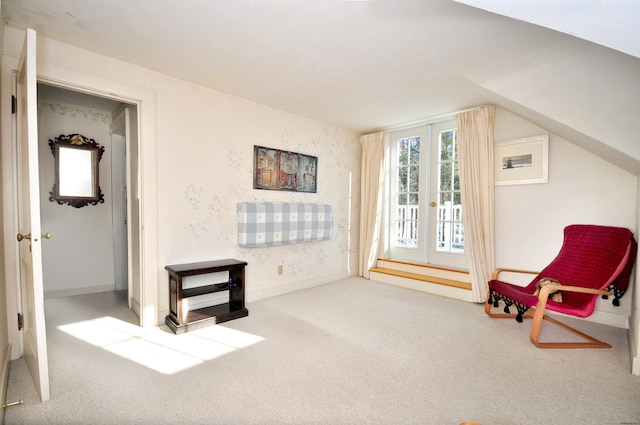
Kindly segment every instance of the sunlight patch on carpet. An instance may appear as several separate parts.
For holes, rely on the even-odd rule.
[[[74,337],[156,371],[168,375],[176,373],[263,341],[262,337],[216,325],[179,335],[175,335],[157,328],[144,328],[107,316],[100,318],[59,326],[60,330]]]

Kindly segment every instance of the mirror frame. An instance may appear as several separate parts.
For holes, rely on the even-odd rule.
[[[52,140],[50,139],[48,142],[55,160],[55,182],[49,198],[50,202],[56,202],[61,205],[67,204],[76,208],[80,208],[90,204],[95,206],[99,203],[104,203],[104,196],[99,185],[99,163],[104,152],[105,148],[93,140],[76,133],[69,135],[61,135]],[[75,149],[92,151],[92,162],[93,196],[64,196],[60,194],[60,166],[59,153],[61,147]]]

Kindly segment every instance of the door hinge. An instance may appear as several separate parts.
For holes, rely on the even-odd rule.
[[[17,110],[17,100],[16,96],[12,95],[11,104],[11,110],[12,114],[15,114]]]
[[[23,329],[24,323],[23,315],[20,313],[18,313],[18,329],[19,331]]]

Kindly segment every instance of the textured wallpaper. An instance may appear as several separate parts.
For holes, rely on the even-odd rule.
[[[233,136],[230,141],[212,135],[209,141],[194,141],[199,147],[197,154],[181,152],[163,158],[171,171],[160,175],[160,245],[166,256],[165,262],[172,264],[230,258],[247,261],[247,298],[267,296],[268,291],[283,285],[305,285],[313,281],[331,281],[335,276],[357,273],[357,254],[360,184],[360,148],[357,134],[352,132],[277,111],[266,108],[257,125],[241,131],[213,128],[213,134],[230,132]],[[246,248],[238,246],[238,226],[236,206],[237,202],[284,202],[329,204],[333,211],[332,240],[266,247]],[[317,193],[291,192],[253,189],[254,144],[318,157],[317,178]],[[231,126],[239,117],[234,115],[220,124]],[[278,265],[282,265],[282,275],[278,274]]]

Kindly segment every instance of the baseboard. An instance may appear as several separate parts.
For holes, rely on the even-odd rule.
[[[254,302],[259,300],[307,289],[348,278],[351,276],[345,271],[318,277],[311,279],[306,279],[302,281],[297,281],[271,287],[254,291],[247,292],[246,297],[246,302]]]
[[[7,389],[8,383],[9,369],[11,357],[11,344],[8,344],[0,365],[0,404],[5,404],[6,402]],[[0,413],[0,425],[4,424],[4,408]]]
[[[134,298],[132,296],[129,300],[129,308],[139,317],[141,317],[141,310],[139,302]],[[164,323],[164,315],[161,323]]]
[[[253,291],[246,291],[245,296],[245,303],[255,302],[260,300],[290,293],[314,287],[352,277],[349,273],[345,271],[315,278],[292,282],[276,286]],[[158,325],[165,324],[165,318],[169,313],[168,309],[166,309],[158,312]],[[248,307],[249,313],[250,315],[250,307]]]
[[[629,329],[629,317],[625,315],[607,311],[595,310],[592,315],[584,319],[584,320],[623,329]]]
[[[631,360],[631,373],[634,375],[640,376],[640,354],[638,344],[639,342],[637,336],[639,331],[632,325],[631,325],[628,332],[629,348]]]

